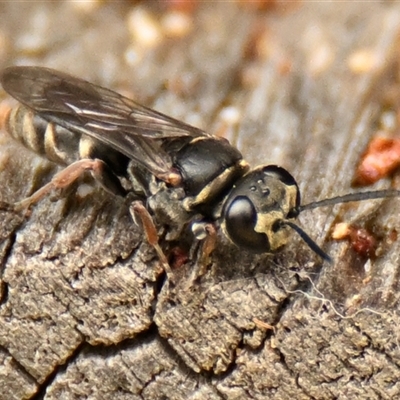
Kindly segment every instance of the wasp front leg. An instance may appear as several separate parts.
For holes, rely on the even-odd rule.
[[[208,266],[210,263],[210,257],[211,253],[215,250],[217,237],[217,231],[215,225],[209,222],[202,221],[200,222],[194,222],[192,225],[192,231],[197,241],[197,246],[193,246],[191,253],[196,253],[197,256],[196,265],[193,271],[191,280],[195,281],[198,278],[204,275]],[[191,254],[191,259],[196,259],[195,254]]]
[[[73,183],[87,171],[91,172],[92,176],[108,191],[114,194],[124,195],[125,192],[118,179],[110,170],[106,163],[98,159],[81,159],[68,166],[54,176],[51,181],[39,189],[30,196],[13,205],[13,209],[16,211],[26,210],[39,201],[53,190],[66,188]]]

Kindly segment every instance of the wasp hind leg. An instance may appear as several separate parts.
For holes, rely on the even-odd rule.
[[[96,181],[98,181],[104,189],[113,194],[124,196],[126,193],[121,184],[118,178],[104,161],[97,159],[81,159],[71,164],[55,175],[50,182],[40,188],[30,196],[14,204],[12,208],[16,211],[21,211],[29,209],[33,205],[35,204],[52,191],[56,189],[64,189],[68,187],[86,172],[90,172]]]

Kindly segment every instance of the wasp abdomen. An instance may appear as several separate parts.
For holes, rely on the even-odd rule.
[[[4,120],[4,128],[11,136],[23,144],[24,146],[38,154],[58,164],[67,165],[72,163],[80,158],[79,152],[80,134],[72,132],[60,126],[47,121],[29,109],[20,104],[9,111]]]
[[[125,175],[129,159],[127,157],[92,138],[78,132],[74,132],[59,125],[46,120],[36,113],[23,105],[19,105],[10,109],[5,116],[3,122],[4,128],[12,137],[37,154],[46,158],[51,161],[61,165],[68,165],[80,159],[88,158],[93,159],[97,158],[103,161],[119,175]]]

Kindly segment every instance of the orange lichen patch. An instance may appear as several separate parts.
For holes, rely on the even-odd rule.
[[[353,226],[346,223],[339,223],[335,226],[331,236],[333,239],[338,240],[345,239],[349,239],[352,247],[360,256],[368,258],[375,256],[375,252],[377,247],[377,241],[375,237],[369,232],[365,229]]]
[[[357,169],[353,183],[356,185],[369,185],[390,174],[400,165],[400,138],[387,138],[378,136],[371,141],[366,151],[362,157],[362,159]]]
[[[364,229],[360,228],[353,228],[350,232],[350,238],[352,246],[355,251],[362,256],[367,257],[371,257],[375,256],[375,251],[377,246],[377,242],[375,238],[371,233]]]

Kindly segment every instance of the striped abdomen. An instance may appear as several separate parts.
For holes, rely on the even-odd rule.
[[[48,122],[24,106],[18,105],[9,110],[4,119],[4,129],[14,138],[23,144],[24,146],[38,154],[58,164],[67,165],[79,159],[80,157],[79,151],[81,135],[72,132],[60,126]]]
[[[10,135],[29,149],[53,162],[63,165],[68,165],[80,159],[89,158],[93,159],[97,158],[102,160],[119,175],[124,175],[129,161],[127,157],[109,147],[89,137],[78,132],[74,132],[61,126],[45,120],[39,115],[23,105],[19,105],[8,109],[3,116],[2,126]]]

